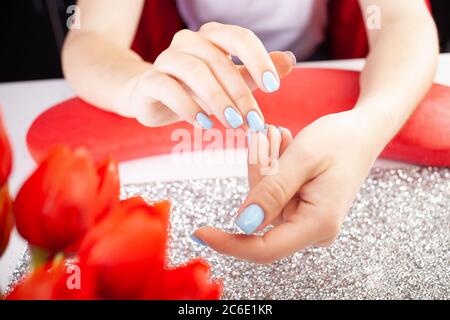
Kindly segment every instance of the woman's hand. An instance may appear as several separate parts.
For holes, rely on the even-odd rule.
[[[250,137],[250,156],[252,149],[264,150],[269,156],[262,160],[259,155],[255,164],[249,165],[250,193],[238,213],[236,224],[246,234],[229,234],[211,227],[204,227],[196,231],[195,235],[213,249],[219,252],[258,263],[269,263],[292,254],[309,246],[328,246],[335,240],[348,210],[372,166],[383,145],[374,134],[376,123],[365,110],[356,109],[346,112],[322,117],[301,131],[293,141],[287,129],[281,129],[282,135],[274,128],[269,128],[268,139],[261,133]],[[275,226],[261,236],[252,234],[262,230],[271,225]]]
[[[135,117],[143,124],[149,126],[164,125],[182,120],[208,130],[214,125],[209,115],[213,114],[225,127],[234,128],[246,125],[254,130],[264,129],[264,118],[252,94],[252,90],[259,88],[267,93],[277,91],[280,85],[280,77],[287,75],[295,64],[295,57],[290,52],[275,52],[268,54],[260,40],[250,31],[241,27],[216,23],[207,23],[197,32],[182,30],[175,35],[170,47],[159,55],[154,64],[145,72],[133,77],[127,85],[127,92],[120,108],[122,114]],[[244,66],[235,65],[229,55],[238,57]]]

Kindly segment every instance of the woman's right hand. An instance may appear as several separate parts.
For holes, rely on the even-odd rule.
[[[132,116],[146,126],[158,126],[184,120],[198,127],[209,129],[215,126],[209,116],[214,115],[226,128],[237,128],[243,125],[257,131],[264,129],[264,117],[252,93],[257,88],[269,93],[279,90],[280,78],[289,74],[295,64],[295,56],[289,52],[277,52],[267,53],[262,43],[251,31],[237,26],[214,23],[207,23],[197,32],[182,30],[175,35],[169,48],[162,52],[148,70],[132,79],[129,84],[125,102],[126,108],[124,115]],[[234,64],[229,56],[237,56],[242,62],[243,66]]]

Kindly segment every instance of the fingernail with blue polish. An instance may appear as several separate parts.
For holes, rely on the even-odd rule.
[[[256,111],[250,111],[247,115],[247,122],[250,128],[254,131],[258,131],[263,130],[265,126],[264,123],[259,115]]]
[[[229,125],[234,129],[239,128],[243,123],[243,119],[241,115],[233,108],[232,107],[228,107],[224,112],[225,117]]]
[[[210,118],[209,116],[202,112],[199,112],[196,116],[196,120],[199,125],[204,129],[211,129],[213,126],[213,122]]]
[[[193,234],[191,236],[190,234],[190,239],[197,244],[203,246],[208,246],[205,242]]]
[[[284,128],[282,127],[278,127],[278,132],[279,130],[280,134],[283,134]]]
[[[261,225],[264,220],[264,213],[262,209],[259,205],[253,204],[245,209],[238,217],[235,222],[238,227],[246,234],[251,234],[255,232],[257,228]]]
[[[263,73],[262,80],[264,86],[266,90],[270,93],[277,91],[279,88],[279,82],[276,76],[270,71],[267,71]]]

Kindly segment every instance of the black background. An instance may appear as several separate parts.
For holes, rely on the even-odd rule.
[[[69,5],[74,4],[76,0],[2,0],[0,4],[0,82],[55,78],[62,77],[60,62],[60,50],[66,29],[65,25],[68,17],[65,10]],[[442,52],[450,52],[450,0],[431,0],[434,16],[439,29],[441,49]]]

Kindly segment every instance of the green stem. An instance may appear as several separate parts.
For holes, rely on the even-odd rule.
[[[30,248],[31,254],[31,264],[33,269],[35,269],[47,263],[49,257],[49,253],[45,250],[35,246],[31,246]]]

